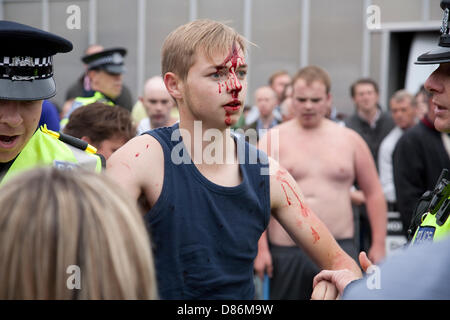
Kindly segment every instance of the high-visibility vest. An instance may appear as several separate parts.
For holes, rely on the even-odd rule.
[[[112,101],[99,91],[95,91],[94,95],[90,97],[79,97],[75,98],[73,102],[70,110],[64,118],[60,121],[60,126],[62,130],[68,122],[69,121],[69,117],[72,112],[80,107],[87,105],[92,103],[99,102],[112,106],[116,106],[115,105]]]
[[[439,226],[436,221],[436,214],[427,213],[422,220],[421,225],[417,229],[413,238],[413,243],[419,243],[429,241],[437,241],[442,239],[450,235],[450,218],[448,218],[443,225]]]
[[[45,125],[37,130],[14,161],[4,176],[0,181],[0,185],[4,184],[7,180],[11,179],[14,175],[33,168],[43,166],[54,166],[63,169],[72,169],[76,167],[81,167],[85,169],[97,172],[101,172],[102,168],[102,159],[99,155],[95,154],[96,149],[83,141],[70,136],[64,135],[69,142],[65,142],[61,141],[61,134],[47,129]],[[79,145],[75,143],[70,144],[70,141],[80,141]],[[80,145],[85,145],[87,150],[80,149]]]

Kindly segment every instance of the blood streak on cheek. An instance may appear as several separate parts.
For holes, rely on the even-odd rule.
[[[320,237],[316,230],[312,227],[310,227],[312,232],[312,234],[314,241],[313,239],[313,244],[315,244],[319,239],[320,241]]]

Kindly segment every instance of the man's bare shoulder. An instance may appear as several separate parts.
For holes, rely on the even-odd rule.
[[[346,133],[345,134],[352,143],[356,146],[366,145],[366,143],[360,134],[354,130],[353,129],[341,126],[342,130]]]
[[[148,203],[153,203],[152,200],[158,197],[161,191],[161,187],[164,176],[164,156],[162,148],[159,142],[153,137],[147,134],[133,138],[111,155],[107,162],[107,174],[117,181],[127,191],[136,199],[144,192],[147,198]]]
[[[164,156],[162,148],[160,144],[153,136],[146,134],[138,136],[129,141],[115,152],[113,154],[107,161],[107,170],[114,169],[121,166],[123,170],[128,170],[139,175],[145,176],[147,172],[153,171],[147,169],[151,166],[152,169],[158,169],[162,167],[164,163]]]
[[[111,160],[114,161],[118,158],[126,159],[130,160],[131,159],[139,160],[143,158],[153,157],[164,154],[161,146],[157,139],[152,136],[148,134],[144,134],[133,138],[120,148],[111,156]]]
[[[275,129],[284,134],[292,132],[293,130],[297,130],[299,126],[298,121],[296,118],[283,122],[280,124],[272,128],[272,130]]]
[[[332,121],[327,119],[327,124],[329,128],[335,135],[347,140],[353,144],[358,144],[362,141],[363,141],[362,137],[354,130]]]
[[[284,136],[292,134],[296,130],[298,130],[298,121],[295,120],[297,119],[293,119],[279,124],[273,127],[269,130],[268,130],[266,135],[263,136],[264,140],[270,137],[278,136],[278,137],[282,135]]]

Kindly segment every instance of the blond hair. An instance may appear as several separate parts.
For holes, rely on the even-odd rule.
[[[149,238],[142,219],[134,202],[119,191],[117,185],[106,176],[80,170],[72,171],[65,171],[52,168],[40,168],[19,175],[7,182],[0,190],[0,299],[151,299],[157,297],[154,267]],[[81,288],[77,289],[69,286],[72,265],[79,267]]]
[[[186,79],[189,70],[195,62],[195,56],[200,52],[204,54],[210,60],[214,54],[227,52],[232,48],[233,44],[237,44],[245,55],[246,47],[246,39],[230,27],[222,23],[207,19],[199,19],[181,26],[170,33],[165,40],[162,49],[162,73],[163,77],[167,72],[172,72],[179,76],[182,80]]]

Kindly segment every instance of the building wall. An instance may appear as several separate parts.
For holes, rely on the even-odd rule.
[[[94,40],[106,47],[123,46],[129,50],[126,60],[128,72],[123,76],[135,99],[141,92],[144,80],[149,77],[160,73],[160,51],[163,41],[170,31],[193,18],[210,18],[226,22],[251,40],[256,45],[249,48],[249,89],[246,102],[252,104],[254,89],[266,84],[270,74],[277,70],[284,69],[294,74],[304,62],[321,66],[329,72],[332,80],[332,92],[334,104],[340,112],[349,114],[354,110],[349,94],[349,85],[364,74],[364,37],[367,33],[366,24],[368,3],[380,7],[381,23],[440,20],[442,15],[438,0],[275,0],[92,0],[0,0],[0,12],[3,19],[16,21],[39,27],[47,25],[49,30],[71,40],[75,49],[70,53],[55,57],[56,68],[55,75],[58,91],[55,102],[62,106],[66,89],[84,72],[80,59],[86,47]],[[370,59],[367,67],[369,75],[377,81],[381,80],[381,55],[382,35],[376,32],[369,32]],[[70,30],[65,26],[69,15],[66,11],[69,5],[77,5],[81,11],[81,29]],[[302,16],[309,3],[309,20],[307,38],[302,32]],[[145,21],[140,25],[139,14],[143,8]],[[138,32],[143,32],[144,44],[139,41]],[[48,3],[48,12],[43,12],[44,5]],[[142,65],[137,58],[143,53]],[[246,7],[252,8],[247,14]]]

